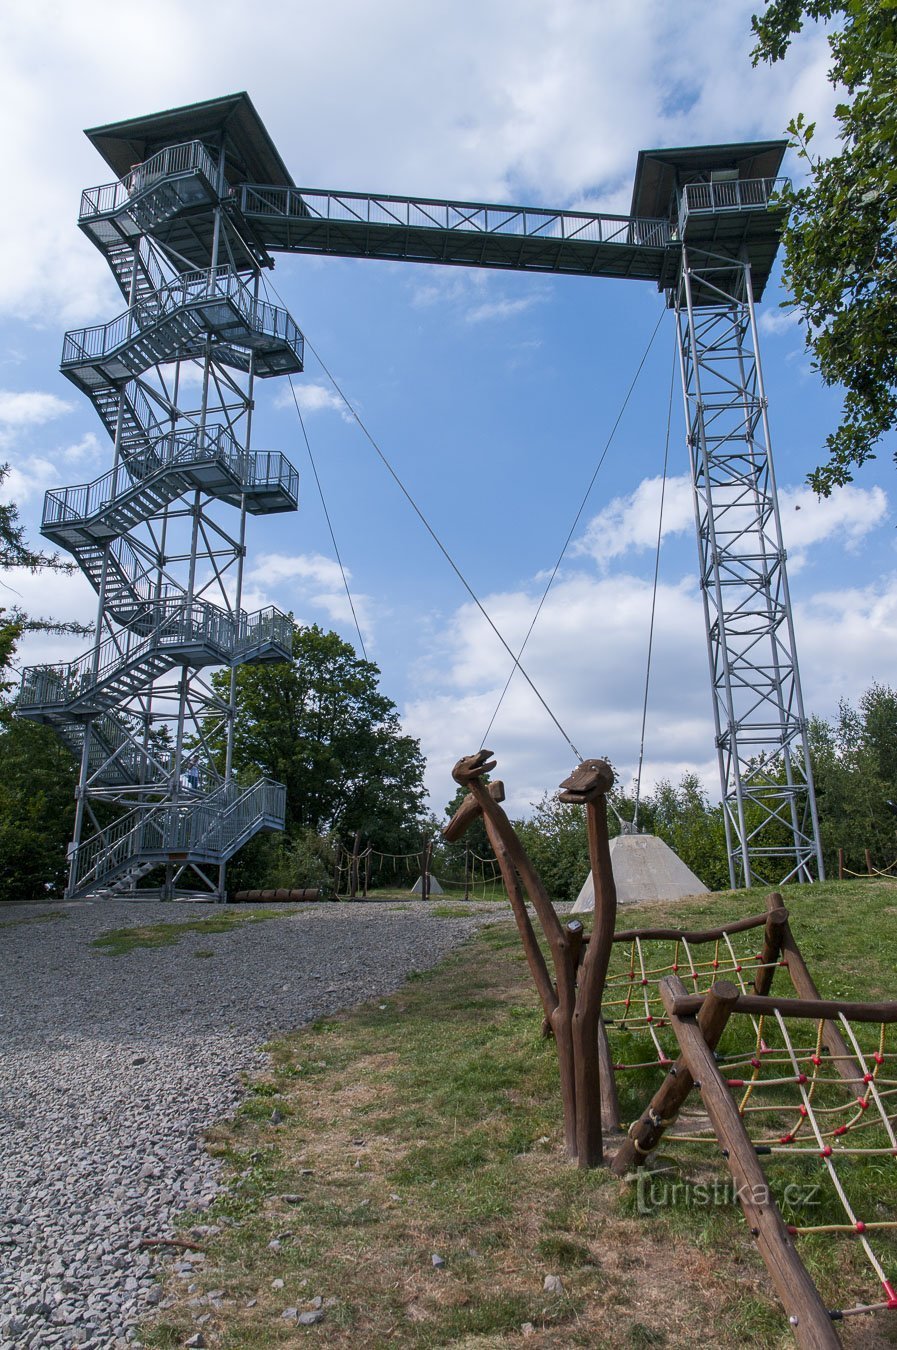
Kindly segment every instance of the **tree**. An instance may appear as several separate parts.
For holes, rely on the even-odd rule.
[[[514,822],[514,827],[555,904],[575,901],[589,872],[590,863],[585,815],[582,807],[561,803],[553,793],[545,793],[539,802],[534,805],[533,814],[529,819]]]
[[[46,569],[70,574],[74,569],[74,564],[62,559],[57,555],[33,550],[26,541],[24,527],[20,524],[17,506],[11,502],[0,502],[0,572],[16,567],[38,572]],[[0,606],[0,698],[11,690],[12,682],[6,677],[12,665],[17,644],[24,632],[39,631],[60,634],[89,634],[93,628],[74,622],[53,620],[28,616],[18,605],[8,609]],[[8,475],[9,465],[0,464],[0,488]]]
[[[239,668],[236,678],[237,719],[234,746],[234,767],[242,773],[266,774],[286,784],[287,791],[286,831],[292,840],[308,829],[320,836],[335,831],[346,841],[357,831],[384,851],[418,847],[424,800],[423,762],[418,741],[403,734],[395,704],[378,689],[379,670],[373,663],[359,659],[350,645],[315,625],[294,630],[292,662]],[[214,674],[213,683],[222,697],[227,697],[229,672]],[[223,762],[223,743],[219,736],[217,750]]]
[[[73,830],[77,763],[49,728],[25,720],[9,718],[0,723],[0,763],[4,764],[0,784],[0,902],[16,902],[46,899],[49,893],[62,891],[66,878],[66,846]]]
[[[860,697],[857,708],[842,700],[837,717],[830,723],[816,717],[810,720],[809,739],[826,870],[836,875],[838,849],[843,848],[848,869],[864,873],[866,848],[880,865],[889,865],[897,853],[896,820],[885,803],[897,797],[897,693],[886,685],[874,684]]]
[[[875,456],[874,448],[897,421],[897,82],[897,7],[892,0],[772,0],[752,22],[757,41],[752,61],[774,63],[784,58],[793,39],[807,20],[839,22],[828,38],[833,60],[828,79],[847,93],[835,110],[841,144],[840,153],[816,158],[813,149],[814,125],[799,114],[788,124],[793,143],[809,172],[807,184],[781,194],[792,210],[784,235],[784,277],[805,328],[807,346],[824,383],[846,388],[840,425],[825,439],[829,459],[809,475],[810,486],[823,495],[852,480],[853,470]]]
[[[730,886],[722,805],[712,806],[697,773],[684,773],[677,788],[664,779],[658,783],[653,795],[646,804],[653,823],[653,832],[667,843],[689,868],[712,890],[726,889]]]

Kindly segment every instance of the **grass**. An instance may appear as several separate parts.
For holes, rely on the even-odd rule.
[[[157,948],[175,945],[188,934],[213,935],[230,933],[244,925],[262,922],[270,919],[294,916],[300,909],[284,907],[280,909],[256,909],[248,912],[225,910],[214,916],[176,922],[163,922],[106,930],[93,941],[92,945],[108,955],[115,956],[126,954],[141,948]],[[193,953],[197,956],[211,957],[213,952],[200,949]]]
[[[781,1347],[794,1344],[738,1208],[730,1204],[709,1208],[680,1202],[640,1215],[635,1186],[600,1170],[580,1173],[563,1157],[554,1046],[540,1037],[541,1018],[514,926],[503,921],[485,929],[433,971],[420,975],[392,996],[272,1042],[270,1071],[253,1080],[234,1118],[211,1131],[207,1145],[223,1162],[225,1185],[210,1214],[183,1219],[221,1227],[203,1241],[207,1260],[189,1282],[167,1276],[174,1303],[142,1338],[149,1347],[179,1346],[194,1331],[197,1312],[212,1312],[202,1330],[208,1346],[228,1350],[296,1346],[310,1336],[323,1346],[426,1349],[448,1345],[474,1350],[526,1343],[539,1348],[656,1346]],[[823,993],[875,997],[893,995],[897,962],[897,886],[882,880],[788,890],[793,926]],[[870,1292],[855,1243],[805,1238],[804,1256],[831,1304]],[[626,911],[624,923],[711,925],[762,907],[762,894],[732,893]],[[712,1153],[676,1152],[676,1174],[692,1182],[727,1182],[729,1173]],[[859,1164],[855,1184],[897,1214],[897,1188],[883,1166]],[[888,1346],[886,1315],[874,1319],[848,1319],[842,1333],[848,1346]],[[280,1317],[285,1307],[310,1308],[316,1295],[328,1301],[323,1322],[307,1331]],[[791,1180],[804,1179],[798,1159],[774,1163],[777,1194]],[[214,1287],[225,1294],[219,1307],[190,1303]],[[561,1276],[561,1294],[543,1290],[547,1273]]]
[[[38,924],[50,922],[69,917],[65,911],[53,910],[42,913],[8,920],[0,920],[0,928],[7,928],[15,926]]]
[[[277,918],[294,917],[305,909],[304,903],[275,909],[261,908],[244,911],[225,909],[213,916],[177,922],[163,922],[106,930],[91,943],[106,955],[120,956],[142,948],[151,949],[175,945],[189,934],[212,935],[230,933],[244,925]],[[435,917],[444,918],[470,917],[476,913],[476,909],[448,905],[438,906],[434,905],[430,911]],[[65,918],[64,913],[58,911],[25,919],[11,920],[6,924],[43,922],[51,918]],[[194,953],[195,957],[208,958],[214,956],[214,951],[198,948]],[[392,910],[409,909],[411,905],[392,905]]]

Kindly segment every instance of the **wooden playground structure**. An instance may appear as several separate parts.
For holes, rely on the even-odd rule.
[[[821,998],[793,933],[780,894],[769,895],[765,911],[718,928],[693,932],[661,927],[616,931],[616,894],[610,861],[606,801],[614,773],[604,760],[585,760],[560,787],[560,800],[585,807],[595,898],[594,924],[589,934],[578,919],[563,923],[503,808],[503,784],[485,779],[496,766],[489,750],[459,759],[452,775],[469,793],[443,833],[453,843],[480,815],[495,853],[545,1017],[544,1030],[557,1044],[566,1151],[583,1169],[607,1163],[618,1177],[650,1163],[661,1141],[690,1150],[703,1147],[722,1155],[755,1244],[801,1348],[840,1346],[835,1324],[847,1318],[897,1309],[893,1253],[880,1248],[897,1219],[884,1215],[859,1170],[871,1161],[897,1161],[897,1053],[889,1036],[897,1020],[897,1002],[863,1003]],[[850,1307],[827,1308],[799,1252],[800,1240],[810,1236],[858,1242],[874,1275],[874,1292]],[[823,1196],[826,1223],[788,1223],[772,1191],[776,1158],[799,1162]],[[653,1074],[661,1081],[647,1102],[639,1086]],[[780,969],[791,982],[786,994],[771,988]],[[547,960],[533,925],[527,899],[545,936]],[[631,1100],[638,1114],[625,1128],[623,1100]]]

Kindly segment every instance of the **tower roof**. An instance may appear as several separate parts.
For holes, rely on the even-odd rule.
[[[666,217],[670,215],[670,202],[676,187],[688,182],[705,180],[712,172],[727,169],[736,171],[739,179],[773,178],[778,176],[788,143],[785,139],[772,141],[723,144],[695,147],[643,150],[638,155],[630,215],[646,217]]]
[[[85,133],[118,177],[123,177],[134,164],[141,162],[167,146],[195,139],[212,142],[225,135],[227,143],[227,176],[232,180],[293,187],[293,180],[247,93],[239,93],[89,129]]]

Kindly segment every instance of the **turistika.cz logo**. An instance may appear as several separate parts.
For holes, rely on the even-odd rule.
[[[709,1208],[732,1206],[746,1200],[756,1205],[766,1205],[774,1198],[779,1208],[791,1211],[816,1207],[821,1187],[817,1184],[788,1183],[778,1194],[768,1184],[738,1185],[733,1179],[717,1180],[705,1183],[678,1179],[672,1180],[646,1172],[638,1172],[636,1180],[636,1207],[639,1215],[649,1215],[661,1209],[676,1207]]]

